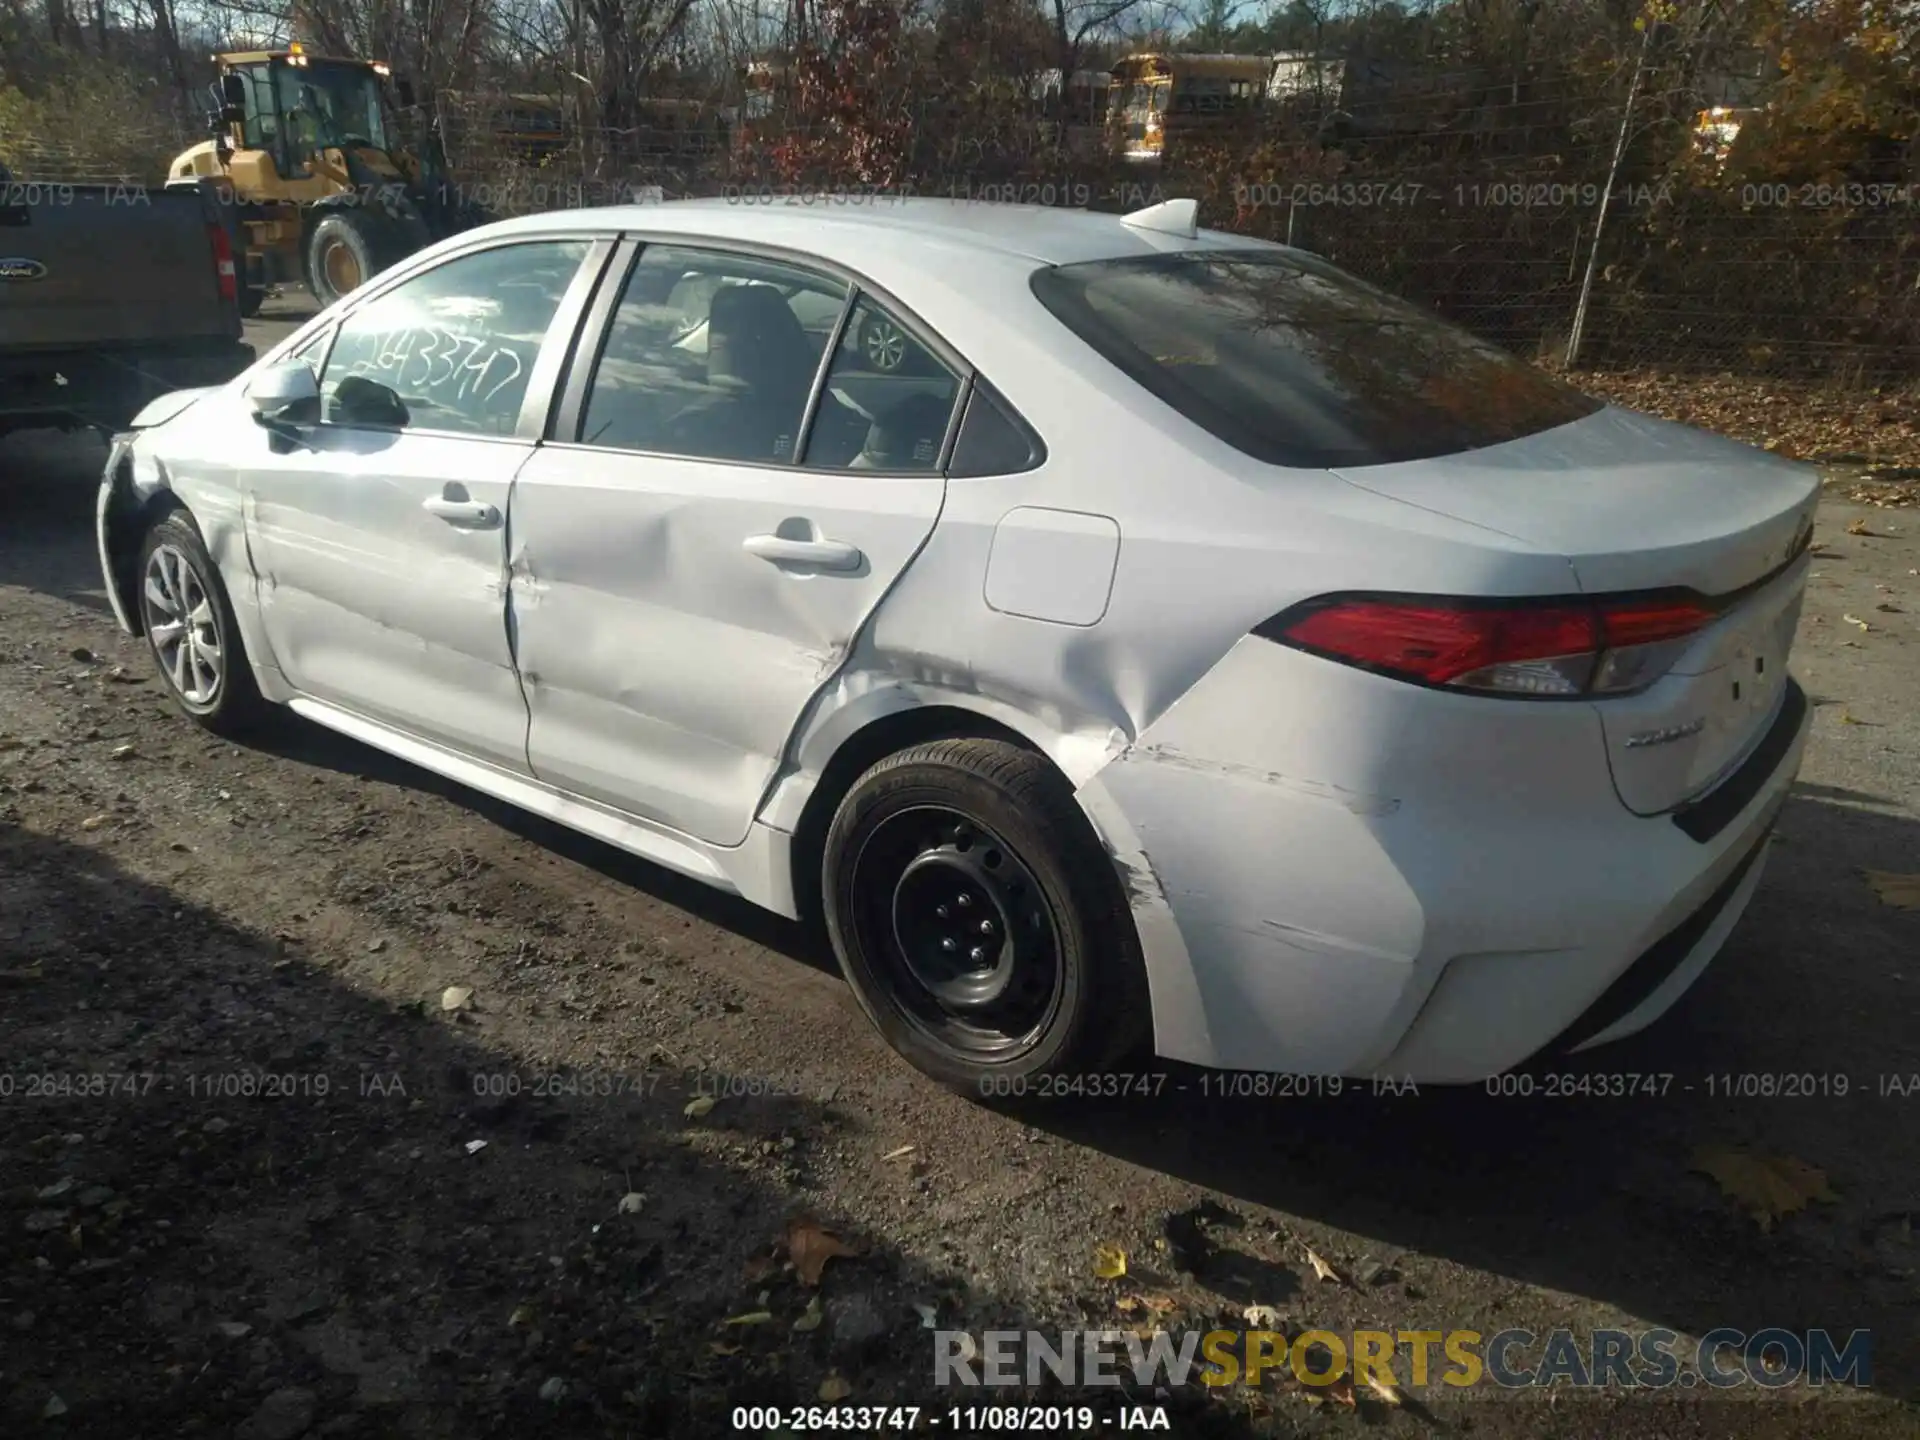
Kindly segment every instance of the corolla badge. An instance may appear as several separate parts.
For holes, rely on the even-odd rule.
[[[1624,748],[1635,749],[1673,743],[1689,738],[1702,732],[1706,726],[1706,719],[1702,717],[1685,724],[1641,732],[1630,736],[1624,743]]]
[[[0,281],[28,281],[42,279],[48,272],[48,267],[40,260],[29,257],[0,257]]]

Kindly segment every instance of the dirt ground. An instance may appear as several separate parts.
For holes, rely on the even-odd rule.
[[[1413,1405],[1312,1403],[1304,1386],[1101,1398],[1162,1407],[1174,1434],[1553,1436],[1920,1435],[1920,913],[1884,902],[1864,872],[1920,873],[1920,517],[1832,500],[1796,664],[1818,707],[1811,750],[1758,898],[1706,979],[1653,1031],[1562,1070],[1672,1076],[1661,1095],[1496,1097],[1481,1090],[1319,1098],[1221,1097],[1218,1081],[1170,1066],[1160,1096],[986,1107],[921,1081],[869,1031],[821,947],[795,928],[292,719],[245,749],[206,737],[165,707],[144,647],[117,634],[102,596],[91,530],[96,441],[36,434],[0,442],[0,1434],[115,1437],[724,1435],[749,1403],[924,1404],[923,1424],[1004,1394],[934,1389],[929,1322],[943,1329],[1242,1326],[1256,1304],[1284,1329],[1765,1329],[1873,1331],[1870,1390],[1471,1393],[1407,1386]],[[1795,1158],[1823,1172],[1828,1196],[1763,1226],[1695,1163],[1717,1143]],[[807,1285],[819,1225],[849,1247]],[[1129,1257],[1123,1279],[1096,1274],[1097,1247]],[[1342,1273],[1318,1280],[1308,1250]]]

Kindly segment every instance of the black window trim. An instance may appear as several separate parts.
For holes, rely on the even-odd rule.
[[[963,355],[888,291],[867,281],[861,274],[826,257],[754,241],[696,233],[669,233],[627,230],[621,233],[619,253],[605,271],[573,348],[562,395],[543,443],[596,453],[762,469],[790,469],[809,475],[849,475],[877,479],[923,478],[937,474],[944,478],[979,373]],[[842,312],[823,350],[791,458],[786,463],[703,456],[591,444],[582,439],[588,393],[610,335],[617,307],[631,273],[649,248],[702,251],[778,264],[847,286]],[[799,464],[844,331],[862,297],[871,298],[919,344],[956,377],[956,391],[936,464],[931,469],[850,469]],[[577,364],[579,356],[591,352],[591,364]]]
[[[946,449],[943,453],[943,470],[953,479],[984,479],[1030,473],[1047,464],[1049,452],[1043,437],[1001,390],[984,377],[976,375],[969,389],[965,404],[961,407]],[[975,400],[981,398],[998,410],[1028,442],[1029,456],[1027,463],[1014,469],[984,471],[956,474],[952,468],[952,461]]]
[[[332,352],[344,327],[369,306],[405,284],[471,256],[527,244],[581,242],[588,246],[543,336],[512,433],[496,435],[418,426],[397,427],[341,424],[322,420],[312,421],[311,429],[375,431],[381,433],[525,446],[537,443],[553,404],[556,383],[569,355],[582,315],[616,245],[608,232],[573,229],[506,236],[468,245],[436,257],[431,264],[401,266],[355,291],[338,315],[329,314],[323,325],[296,333],[275,356],[273,363],[296,357],[315,337],[321,340],[321,356],[315,379],[323,381]]]

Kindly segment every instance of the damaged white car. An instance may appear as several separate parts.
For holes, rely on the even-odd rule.
[[[942,1081],[1008,1092],[1045,1077],[1103,1075],[1144,1051],[1209,1067],[1464,1082],[1646,1026],[1700,975],[1753,894],[1769,829],[1800,764],[1809,706],[1787,672],[1818,488],[1811,470],[1708,434],[1604,406],[1306,254],[1197,228],[1192,201],[1119,217],[929,200],[818,209],[702,202],[539,215],[472,231],[414,256],[319,316],[229,386],[159,401],[114,446],[99,500],[101,559],[120,623],[145,637],[179,706],[223,734],[278,706],[791,917],[820,916],[860,1003],[895,1048]]]

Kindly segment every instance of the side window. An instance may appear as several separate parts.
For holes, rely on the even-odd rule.
[[[949,464],[948,474],[955,478],[1012,474],[1036,467],[1045,456],[1040,442],[997,393],[982,380],[976,380]]]
[[[274,95],[268,65],[251,65],[238,71],[249,89],[242,130],[242,142],[247,148],[269,149],[276,145],[278,138],[277,120]]]
[[[913,339],[906,328],[869,297],[858,300],[834,359],[803,462],[810,467],[922,472],[936,470],[960,386],[960,377]]]
[[[389,292],[343,320],[321,377],[322,416],[325,423],[433,430],[463,434],[504,436],[513,435],[538,351],[589,245],[583,240],[529,242],[498,247],[452,259]]]
[[[626,282],[589,386],[580,441],[598,447],[770,464],[791,464],[823,355],[846,304],[843,283],[805,270],[742,255],[657,245],[642,251]]]

